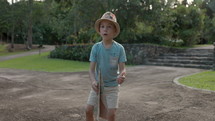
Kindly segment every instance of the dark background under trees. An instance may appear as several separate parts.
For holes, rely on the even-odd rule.
[[[18,43],[25,44],[30,49],[33,44],[44,44],[59,45],[72,44],[87,43],[85,44],[94,43],[100,41],[101,39],[94,29],[94,22],[101,17],[104,12],[110,11],[117,15],[118,22],[121,27],[121,33],[115,40],[121,43],[125,43],[129,44],[134,43],[152,43],[170,46],[191,46],[195,44],[210,44],[214,42],[215,34],[215,0],[194,0],[193,2],[189,3],[185,0],[181,2],[174,0],[150,0],[46,0],[42,1],[26,0],[22,0],[18,1],[14,0],[10,3],[6,0],[0,0],[0,41],[3,42],[10,43],[12,48],[14,43]]]

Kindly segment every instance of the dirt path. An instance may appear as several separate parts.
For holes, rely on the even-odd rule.
[[[52,73],[21,70],[7,69],[0,69],[0,121],[85,121],[84,109],[89,91],[90,89],[87,72],[67,73]],[[209,92],[194,90],[179,86],[173,83],[173,79],[176,77],[197,72],[201,72],[203,70],[197,69],[164,67],[154,66],[138,66],[134,67],[127,68],[128,73],[126,82],[121,86],[120,105],[117,116],[117,121],[215,121],[215,92]]]

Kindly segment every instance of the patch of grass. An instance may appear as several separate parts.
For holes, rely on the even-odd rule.
[[[6,56],[19,54],[24,52],[28,52],[26,51],[13,52],[3,51],[5,52],[1,51],[3,52],[0,52],[0,56]]]
[[[7,49],[7,45],[6,44],[2,45],[1,43],[0,48],[0,56],[5,56],[18,54],[23,52],[25,51],[12,52],[8,52]]]
[[[6,46],[1,44],[0,45],[0,52],[5,50]]]
[[[187,49],[199,47],[206,47],[211,45],[209,44],[202,44],[200,45],[185,46],[179,47],[175,47],[173,48],[183,49]]]
[[[198,45],[193,45],[193,47],[206,47],[211,45],[213,44],[202,44]]]
[[[6,52],[6,45],[4,45],[0,44],[0,56]]]
[[[196,74],[181,78],[179,80],[180,83],[188,86],[197,88],[210,90],[215,91],[215,71],[205,71],[207,72],[203,72]]]
[[[54,59],[48,58],[49,52],[45,52],[47,53],[43,53],[40,55],[34,55],[17,58],[5,61],[0,62],[0,68],[10,68],[17,69],[32,70],[37,71],[54,72],[70,72],[87,71],[89,68],[89,62],[82,62],[67,60],[58,59]]]
[[[2,45],[1,43],[0,48],[0,56],[5,56],[14,55],[26,52],[35,51],[38,49],[33,49],[29,51],[30,50],[16,50],[13,52],[8,52],[7,47],[9,45],[6,44]]]

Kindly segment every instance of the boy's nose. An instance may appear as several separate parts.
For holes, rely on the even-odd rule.
[[[109,29],[106,27],[104,27],[104,30],[107,31]]]

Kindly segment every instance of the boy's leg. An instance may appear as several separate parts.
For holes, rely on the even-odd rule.
[[[94,116],[93,118],[94,110],[94,106],[88,104],[86,107],[86,121],[94,121]]]
[[[107,113],[107,117],[108,121],[115,121],[116,119],[116,112],[118,107],[119,97],[119,87],[109,87],[105,89],[106,93],[106,101],[108,109]]]
[[[86,121],[94,121],[94,115],[93,117],[94,113],[94,106],[96,105],[97,101],[97,96],[96,92],[92,89],[91,89],[88,99],[86,109]]]
[[[116,119],[116,110],[118,109],[112,108],[110,109],[108,109],[108,111],[107,115],[108,121],[115,121]]]

